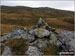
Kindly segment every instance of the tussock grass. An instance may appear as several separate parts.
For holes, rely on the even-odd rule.
[[[13,55],[25,55],[25,51],[27,50],[29,45],[24,39],[19,39],[14,38],[10,39],[6,41],[5,40],[6,45],[10,47],[12,49]]]

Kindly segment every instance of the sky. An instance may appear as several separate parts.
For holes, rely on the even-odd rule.
[[[26,6],[35,8],[36,7],[48,7],[58,9],[67,10],[74,11],[74,1],[73,0],[71,1],[1,1],[1,5],[12,6]]]

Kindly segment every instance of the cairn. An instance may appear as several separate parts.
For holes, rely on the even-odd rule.
[[[55,31],[56,29],[51,27],[41,18],[40,18],[37,25],[33,28],[29,30],[26,30],[26,28],[18,28],[14,30],[14,31],[9,34],[4,36],[0,39],[0,43],[2,43],[2,42],[11,38],[15,38],[13,37],[17,36],[15,37],[19,39],[22,38],[30,43],[30,45],[27,51],[25,51],[25,55],[32,56],[41,56],[45,54],[40,50],[38,49],[46,46],[49,44],[51,44],[55,45],[59,48],[63,50],[69,50],[70,48],[75,49],[74,43],[75,41],[73,43],[73,40],[75,40],[75,38],[69,38],[68,40],[67,36],[65,40],[65,36],[64,35],[66,34],[59,34]],[[4,49],[4,53],[3,51],[2,55],[9,54],[7,55],[12,55],[12,51],[11,50],[8,46],[4,46],[5,48]],[[46,40],[44,39],[48,39],[49,41],[49,42]],[[67,41],[65,41],[66,40],[67,38]],[[64,41],[63,40],[64,38]]]

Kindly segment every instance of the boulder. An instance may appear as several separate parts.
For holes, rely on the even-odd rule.
[[[38,28],[34,30],[35,35],[40,38],[44,37],[45,36],[49,36],[50,34],[51,33],[47,30],[43,28]]]

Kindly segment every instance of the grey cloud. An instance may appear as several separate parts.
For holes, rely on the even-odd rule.
[[[23,6],[36,7],[49,7],[59,9],[68,10],[66,9],[71,10],[74,10],[74,1],[1,1],[1,5],[16,6]],[[71,9],[69,9],[69,8],[70,8]]]

